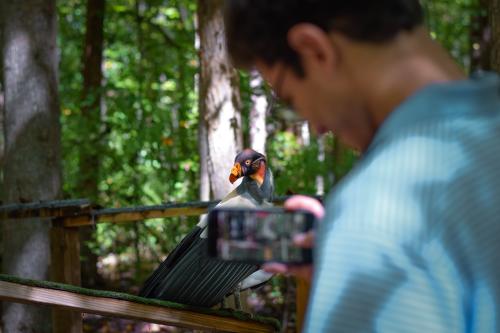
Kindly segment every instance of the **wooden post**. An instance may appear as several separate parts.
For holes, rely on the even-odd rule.
[[[310,283],[305,280],[300,278],[296,278],[296,323],[297,333],[301,332],[303,327],[308,302],[310,287]]]
[[[80,251],[79,232],[79,228],[70,228],[64,227],[62,221],[54,220],[52,224],[51,235],[51,277],[53,281],[79,286],[81,285]],[[52,315],[53,323],[53,333],[82,333],[82,317],[81,313],[72,311],[57,309],[53,309]]]

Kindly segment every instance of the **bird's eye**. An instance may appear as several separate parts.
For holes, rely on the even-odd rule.
[[[247,166],[250,166],[251,162],[250,160],[246,160],[245,163]]]

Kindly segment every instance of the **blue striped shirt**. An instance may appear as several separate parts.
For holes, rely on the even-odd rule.
[[[409,98],[390,115],[378,130],[369,148],[357,165],[326,199],[326,215],[318,231],[315,259],[315,272],[304,332],[500,332],[500,77],[492,73],[484,73],[468,80],[429,85]]]

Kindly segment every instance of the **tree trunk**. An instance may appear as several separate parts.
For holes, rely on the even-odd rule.
[[[317,137],[318,143],[318,164],[323,165],[325,162],[325,144],[326,144],[324,135]],[[316,177],[316,194],[321,196],[325,194],[325,175],[324,175],[320,173]]]
[[[250,86],[252,90],[252,105],[249,116],[250,120],[249,122],[250,130],[250,147],[255,150],[264,154],[265,154],[266,150],[267,131],[266,126],[266,114],[268,106],[267,98],[263,89],[263,81],[258,73],[254,71],[251,74]]]
[[[491,28],[491,53],[490,57],[491,69],[500,73],[500,0],[490,0],[489,16],[489,20]]]
[[[207,125],[205,120],[200,117],[198,128],[198,136],[200,159],[200,190],[199,195],[201,201],[206,201],[210,200],[210,178],[207,164],[209,153],[208,155],[208,150]]]
[[[4,148],[4,94],[3,89],[4,85],[3,80],[3,59],[1,50],[3,45],[2,34],[3,29],[2,22],[2,16],[0,12],[0,204],[2,203],[3,197],[2,191],[3,187],[3,170]],[[3,248],[2,244],[3,240],[3,234],[4,233],[0,232],[0,268],[3,256]]]
[[[80,148],[80,178],[78,187],[81,197],[90,199],[93,203],[98,201],[98,181],[100,158],[99,154],[100,150],[100,119],[102,68],[104,34],[103,29],[105,6],[105,0],[87,0],[86,32],[83,59],[83,69],[82,73],[83,79],[82,104],[82,126],[88,135],[83,138],[84,142]],[[82,261],[82,285],[88,287],[96,286],[98,280],[97,265],[97,256],[87,247],[87,242],[92,239],[93,232],[92,227],[80,228],[80,237]]]
[[[3,188],[3,175],[2,170],[3,170],[4,148],[4,98],[3,85],[3,81],[1,77],[1,72],[3,72],[0,65],[0,189]],[[0,199],[2,196],[2,194],[0,190]],[[0,45],[2,45],[1,42],[1,38],[0,41]],[[0,63],[1,65],[1,56],[0,58]]]
[[[488,22],[488,17],[487,10],[489,0],[479,0],[476,9],[475,7],[471,18],[470,37],[470,65],[469,72],[472,73],[479,70],[489,70],[490,68],[491,28]]]
[[[210,200],[210,179],[208,171],[208,166],[206,162],[204,162],[208,160],[208,146],[207,127],[205,119],[200,114],[198,124],[198,147],[200,159],[200,179],[199,196],[199,200],[204,201]],[[197,53],[201,52],[200,51],[200,47],[199,24],[198,19],[196,16],[194,21],[195,25],[195,28],[197,32],[195,35],[195,41],[194,45]],[[199,92],[200,90],[200,76],[198,72],[195,77],[194,89],[197,95],[201,97]]]
[[[240,107],[239,84],[237,72],[230,65],[225,43],[222,10],[223,0],[206,0],[198,2],[198,12],[200,43],[200,64],[201,68],[199,98],[200,121],[206,123],[207,137],[208,158],[199,162],[207,164],[212,192],[215,198],[222,198],[233,188],[228,180],[229,172],[236,154],[242,147],[241,117],[239,111]]]
[[[5,139],[4,130],[4,91],[3,68],[3,54],[2,50],[3,44],[3,17],[0,11],[0,203],[3,197],[2,193],[3,183],[3,169],[4,147],[4,137]],[[2,235],[0,233],[0,245],[1,243],[1,239]],[[1,10],[1,3],[0,8]],[[1,259],[1,252],[0,257]]]
[[[487,70],[500,71],[500,0],[479,0],[479,5],[472,18],[471,35],[471,62],[470,71],[481,70]]]
[[[55,0],[33,0],[28,2],[20,1],[2,1],[0,11],[4,24],[3,64],[5,88],[5,117],[4,202],[15,203],[58,199],[61,192],[61,169],[59,108],[57,81],[56,13]],[[10,253],[3,260],[3,273],[36,279],[47,279],[50,254],[49,234],[50,222],[39,219],[16,221],[2,221],[2,231],[5,237],[3,241],[4,253]],[[4,303],[3,312],[3,332],[50,332],[50,311],[45,308],[8,303]]]

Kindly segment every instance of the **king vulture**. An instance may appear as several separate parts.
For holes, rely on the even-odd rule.
[[[152,274],[148,279],[140,292],[140,296],[161,299],[185,304],[198,306],[211,307],[223,301],[224,297],[233,293],[239,294],[239,291],[262,284],[270,279],[272,275],[261,270],[253,264],[226,262],[213,259],[207,256],[207,216],[205,215],[194,228],[175,248]],[[245,149],[237,155],[228,180],[232,183],[243,176],[242,183],[225,197],[221,201],[216,207],[246,207],[269,206],[272,199],[274,189],[272,173],[267,164],[265,156],[251,149]],[[235,302],[239,304],[239,298]]]

